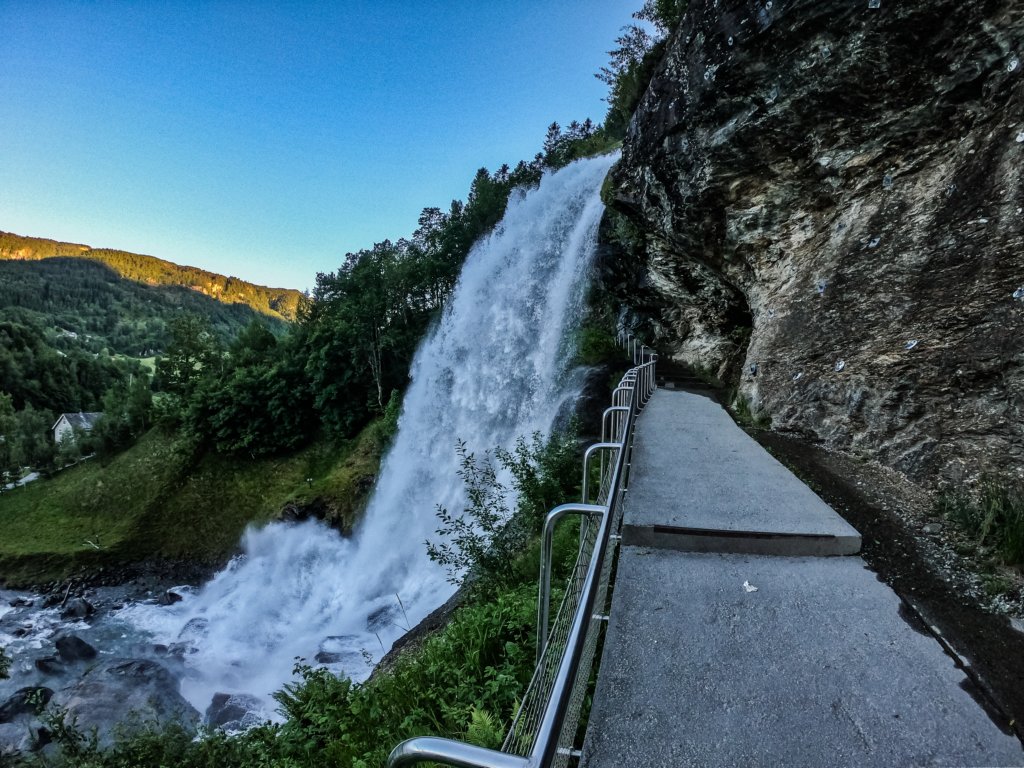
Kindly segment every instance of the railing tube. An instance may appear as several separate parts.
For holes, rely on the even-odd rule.
[[[622,446],[620,442],[603,442],[593,444],[587,448],[584,454],[583,465],[582,496],[581,501],[584,505],[589,503],[589,478],[590,462],[592,455],[597,451],[614,450],[621,450]]]
[[[452,740],[434,737],[418,737],[404,741],[395,747],[388,759],[388,768],[403,768],[423,762],[434,761],[458,768],[528,768],[530,761],[525,758]]]
[[[613,393],[613,402],[615,406],[621,406],[625,404],[620,401],[619,392],[633,392],[635,387],[629,386],[625,386],[621,385],[615,389]]]
[[[539,587],[538,598],[537,655],[538,663],[547,644],[547,634],[549,618],[550,586],[552,563],[553,534],[556,523],[568,514],[575,514],[593,516],[601,516],[607,511],[607,507],[602,505],[580,504],[563,504],[550,511],[545,520],[542,537]]]
[[[619,437],[619,429],[620,423],[618,414],[629,410],[628,406],[613,406],[608,408],[603,412],[602,419],[602,443]],[[608,429],[609,416],[616,415],[615,424],[610,433]]]
[[[558,747],[559,732],[563,726],[565,711],[572,688],[572,681],[577,671],[582,651],[582,641],[588,624],[592,621],[596,583],[600,576],[612,522],[612,513],[601,516],[600,526],[597,534],[594,555],[590,561],[581,591],[581,601],[570,628],[566,643],[566,653],[561,659],[555,674],[552,689],[553,694],[546,704],[530,758],[533,765],[549,766]],[[617,487],[624,468],[624,452],[620,452],[612,477],[612,488]],[[631,412],[624,440],[629,441],[633,415]],[[617,500],[614,494],[609,500],[609,512],[615,508]]]

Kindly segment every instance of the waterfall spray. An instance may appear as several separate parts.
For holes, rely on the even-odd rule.
[[[295,658],[319,659],[340,673],[360,680],[370,672],[366,659],[377,659],[405,629],[442,603],[454,591],[441,568],[427,558],[425,541],[435,535],[437,504],[455,511],[463,501],[455,445],[461,438],[472,453],[512,446],[519,435],[548,434],[561,407],[578,393],[567,368],[566,341],[579,322],[602,211],[599,189],[615,156],[605,154],[545,175],[537,189],[514,192],[497,230],[472,248],[444,316],[417,351],[393,446],[387,454],[362,523],[348,540],[318,522],[276,523],[245,532],[242,554],[198,591],[172,607],[132,606],[122,616],[153,634],[161,643],[187,642],[182,693],[202,712],[215,692],[244,692],[264,698],[290,679]]]

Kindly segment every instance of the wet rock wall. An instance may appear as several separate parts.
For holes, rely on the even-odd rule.
[[[740,394],[777,429],[800,434],[853,455],[879,460],[921,483],[957,483],[985,472],[1022,473],[1024,466],[1024,5],[1017,0],[879,0],[692,0],[634,117],[611,183],[610,201],[643,235],[639,264],[643,316],[656,345],[671,358],[734,379]]]

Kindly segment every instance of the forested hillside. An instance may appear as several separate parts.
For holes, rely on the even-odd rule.
[[[85,259],[105,265],[122,278],[152,286],[176,286],[203,294],[225,304],[242,304],[263,315],[282,320],[295,320],[302,296],[298,290],[264,287],[190,266],[181,266],[155,257],[108,249],[95,249],[85,245],[17,235],[0,231],[0,261],[35,261],[59,257]]]
[[[232,338],[251,321],[259,320],[278,333],[284,331],[285,321],[264,315],[243,304],[225,304],[185,287],[170,285],[145,285],[119,276],[115,270],[102,263],[65,257],[56,257],[38,261],[0,261],[0,319],[55,329],[62,338],[60,348],[72,347],[98,352],[105,348],[112,352],[135,357],[150,357],[165,350],[170,340],[168,326],[171,320],[184,312],[205,318],[214,332],[225,341]]]

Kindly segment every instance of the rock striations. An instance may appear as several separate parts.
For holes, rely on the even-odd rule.
[[[739,381],[739,392],[778,429],[798,432],[852,454],[876,457],[918,481],[956,481],[986,471],[1022,471],[1024,458],[1024,6],[1017,0],[757,0],[692,0],[636,113],[609,191],[610,202],[644,231],[642,278],[657,346],[674,358]]]

